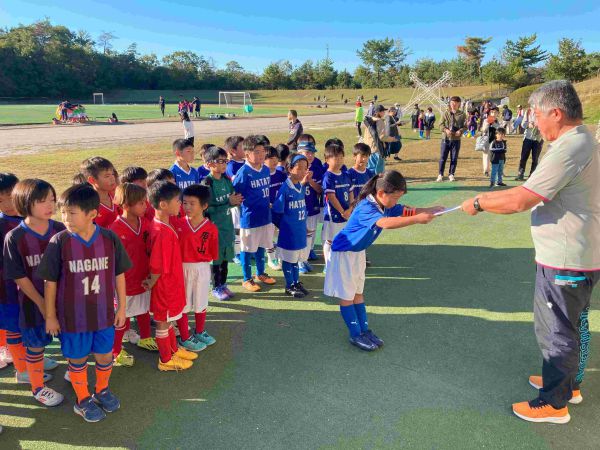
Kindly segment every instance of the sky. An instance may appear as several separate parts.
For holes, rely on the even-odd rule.
[[[559,38],[568,37],[581,40],[586,51],[600,51],[600,2],[584,0],[571,1],[527,0],[499,2],[422,0],[413,2],[389,0],[299,0],[277,1],[267,0],[221,1],[203,0],[37,1],[0,0],[0,26],[9,28],[47,18],[54,24],[64,25],[72,30],[85,29],[95,38],[105,30],[119,37],[113,43],[115,50],[122,51],[136,41],[139,53],[156,53],[159,58],[177,50],[188,50],[213,59],[218,68],[235,59],[247,70],[259,72],[271,62],[286,59],[296,66],[308,59],[315,61],[327,57],[327,48],[336,68],[353,71],[361,62],[356,52],[367,39],[400,38],[410,50],[409,64],[421,58],[448,59],[456,56],[456,46],[461,44],[466,36],[493,37],[488,47],[486,60],[498,54],[506,40],[535,32],[543,49],[555,53]]]

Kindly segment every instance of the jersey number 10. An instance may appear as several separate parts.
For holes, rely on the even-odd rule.
[[[100,289],[99,276],[98,274],[94,276],[90,286],[90,277],[86,277],[82,279],[82,283],[84,287],[84,295],[90,295],[90,291],[97,295],[98,294],[100,293]]]

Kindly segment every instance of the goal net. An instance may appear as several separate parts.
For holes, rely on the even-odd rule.
[[[96,104],[104,104],[104,98],[103,93],[93,93],[93,103]]]
[[[242,107],[248,105],[252,105],[251,97],[249,92],[229,92],[219,91],[219,107]]]

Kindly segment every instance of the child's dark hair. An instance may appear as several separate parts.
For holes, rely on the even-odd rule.
[[[270,145],[270,141],[268,137],[265,135],[257,135],[257,136],[262,143],[263,147],[264,146]]]
[[[209,187],[205,185],[194,184],[189,186],[188,186],[183,190],[182,197],[194,197],[198,199],[199,203],[203,206],[208,205],[211,197],[211,192]]]
[[[189,115],[187,111],[183,111],[181,114],[181,116],[182,120],[186,121],[190,121]]]
[[[279,160],[283,162],[287,160],[290,155],[290,151],[289,147],[285,144],[278,144],[276,148],[279,158]]]
[[[231,136],[226,139],[224,143],[224,147],[227,152],[230,152],[236,149],[239,144],[244,141],[244,137],[240,136]]]
[[[185,148],[189,147],[193,147],[188,139],[182,139],[176,139],[173,143],[172,145],[173,153],[180,152],[182,152]]]
[[[0,193],[10,193],[18,182],[17,176],[12,173],[4,173],[0,172]]]
[[[314,136],[310,134],[306,133],[305,134],[301,134],[298,138],[298,142],[308,141],[314,143],[312,144],[316,144],[316,142]]]
[[[91,186],[88,182],[84,174],[80,172],[77,172],[72,178],[71,184],[74,185],[87,184]]]
[[[496,134],[500,133],[504,135],[506,135],[506,129],[503,127],[498,127],[496,130]]]
[[[390,194],[397,192],[407,192],[407,184],[405,179],[400,172],[393,170],[387,170],[371,178],[363,187],[355,201],[356,204],[370,195],[375,195],[378,190],[383,190],[385,193]]]
[[[266,159],[273,158],[277,158],[279,161],[279,155],[275,147],[268,145],[266,145],[265,148],[266,153],[265,157]]]
[[[117,186],[113,200],[114,203],[120,206],[126,205],[128,206],[132,206],[138,203],[147,199],[147,194],[146,190],[142,187],[138,185],[131,182],[125,182],[118,186]]]
[[[343,149],[345,148],[344,145],[343,141],[339,139],[334,137],[335,138],[331,138],[326,141],[325,146],[326,147],[330,146],[331,144],[335,144],[339,146]]]
[[[44,201],[51,193],[56,200],[56,194],[55,190],[51,184],[41,179],[25,179],[16,184],[12,192],[12,197],[13,205],[21,217],[31,216],[33,206],[36,204],[34,203]]]
[[[353,156],[356,156],[360,154],[366,156],[370,156],[371,152],[371,151],[370,147],[366,144],[362,143],[358,143],[354,145],[353,150]]]
[[[299,156],[304,160],[307,162],[307,167],[309,166],[308,159],[303,155],[297,152],[291,152],[286,161],[286,166],[285,164],[286,172],[288,172],[289,173],[292,168],[296,165],[297,165],[300,160],[301,159],[297,160],[295,164],[293,164],[294,159]]]
[[[263,146],[268,145],[263,142],[263,141],[260,136],[256,135],[249,135],[244,139],[243,144],[243,148],[245,152],[249,152],[254,151],[255,148],[259,146]]]
[[[227,159],[228,155],[226,151],[222,148],[215,146],[208,148],[204,153],[204,161],[207,163],[212,163],[219,159]]]
[[[167,181],[157,181],[150,186],[148,190],[148,194],[149,200],[154,209],[159,209],[160,201],[169,201],[175,198],[180,196],[181,192],[180,188],[176,185]]]
[[[144,181],[148,178],[148,174],[144,168],[135,166],[129,166],[124,169],[121,174],[120,179],[120,183],[132,183],[136,181]]]
[[[94,210],[98,211],[100,204],[100,199],[99,195],[90,184],[78,184],[70,187],[62,193],[58,199],[57,204],[58,208],[69,207],[76,207],[80,209],[86,214]]]
[[[340,155],[344,155],[344,148],[338,144],[332,143],[325,147],[324,154],[324,156],[325,160]]]
[[[212,144],[213,143],[205,143],[200,146],[200,156],[204,159],[206,151],[210,148],[216,145]]]
[[[147,182],[148,187],[149,187],[156,182],[161,181],[176,180],[173,174],[170,170],[166,169],[154,169],[148,173]]]
[[[115,173],[115,169],[113,164],[108,160],[102,157],[97,156],[86,159],[82,162],[80,166],[80,172],[83,174],[87,182],[87,178],[91,177],[97,180],[99,176],[102,171],[110,171]]]

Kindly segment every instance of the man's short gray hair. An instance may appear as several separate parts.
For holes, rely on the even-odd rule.
[[[529,99],[529,103],[532,107],[537,108],[544,112],[554,109],[560,109],[569,120],[581,120],[583,116],[582,104],[574,87],[569,81],[565,80],[548,81],[532,93]]]

